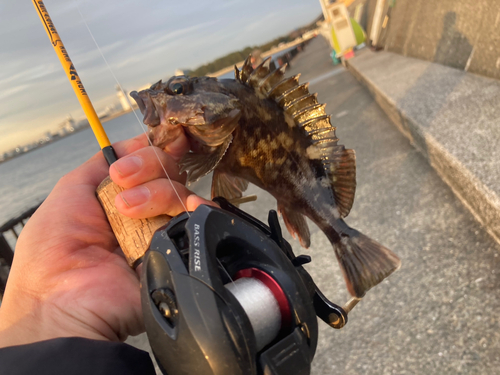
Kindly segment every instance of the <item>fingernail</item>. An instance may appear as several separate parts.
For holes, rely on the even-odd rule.
[[[151,195],[150,191],[147,187],[141,186],[126,190],[120,193],[121,198],[128,207],[134,207],[146,203],[149,199]]]
[[[142,159],[136,156],[125,157],[120,159],[116,161],[113,165],[117,171],[121,176],[126,177],[134,174],[138,172],[141,168],[143,163]]]

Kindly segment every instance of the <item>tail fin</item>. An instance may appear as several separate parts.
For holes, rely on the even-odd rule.
[[[363,297],[368,290],[378,284],[401,266],[401,261],[394,253],[385,247],[356,230],[345,226],[349,229],[344,229],[342,234],[335,233],[335,236],[329,236],[333,246],[342,271],[346,282],[347,288],[350,294],[359,298]]]

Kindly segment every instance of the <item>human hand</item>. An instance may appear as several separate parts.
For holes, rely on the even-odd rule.
[[[127,189],[117,198],[116,205],[119,211],[130,217],[151,217],[162,213],[173,216],[185,211],[171,185],[166,179],[152,147],[148,147],[146,136],[142,135],[130,140],[117,143],[114,147],[120,159],[109,169],[100,152],[84,164],[62,178],[42,205],[27,223],[17,243],[14,260],[0,311],[0,347],[25,344],[53,338],[73,336],[104,340],[124,340],[129,335],[136,335],[144,330],[143,326],[138,277],[123,257],[103,211],[95,196],[96,188],[109,172],[114,182]],[[187,139],[181,137],[164,151],[156,150],[184,204],[188,210],[194,210],[200,203],[212,203],[194,195],[184,186],[185,176],[179,176],[176,163],[188,149]],[[139,203],[141,192],[149,195],[147,200]],[[135,163],[137,172],[132,172]]]

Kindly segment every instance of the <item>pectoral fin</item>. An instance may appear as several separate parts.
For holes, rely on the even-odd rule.
[[[180,173],[187,171],[188,173],[187,182],[191,183],[206,175],[215,169],[227,150],[232,140],[232,136],[230,133],[223,142],[216,147],[212,147],[209,153],[189,153],[185,155],[179,164],[180,166]]]
[[[301,213],[297,212],[292,209],[286,208],[282,205],[278,203],[278,210],[282,215],[284,221],[287,228],[290,233],[295,239],[297,236],[302,246],[306,248],[310,247],[310,234],[309,230],[308,225],[305,218]]]
[[[241,198],[243,193],[247,188],[249,183],[247,180],[237,177],[229,175],[216,169],[213,176],[211,194],[212,199],[218,196],[221,196],[229,200],[236,198]]]

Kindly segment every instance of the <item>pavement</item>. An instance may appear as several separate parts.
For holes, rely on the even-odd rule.
[[[310,92],[317,92],[319,101],[326,103],[341,144],[356,150],[357,162],[357,188],[355,202],[347,220],[348,224],[377,240],[394,251],[403,260],[401,269],[369,292],[350,314],[348,324],[342,330],[334,330],[320,321],[319,341],[312,371],[312,375],[353,374],[497,374],[500,367],[500,326],[497,318],[500,307],[500,246],[457,197],[427,160],[395,126],[368,90],[343,66],[332,66],[327,43],[318,36],[293,61],[288,74],[302,73],[301,82],[310,81]],[[306,267],[325,295],[338,304],[344,304],[349,298],[330,244],[322,232],[310,222],[312,246],[306,250],[286,234],[296,253],[312,255],[312,261]],[[265,221],[268,209],[277,207],[273,197],[251,185],[247,193],[258,195],[258,201],[241,206],[243,210]],[[193,188],[202,195],[208,195],[210,180],[206,179]],[[147,339],[143,335],[127,341],[147,350]],[[418,107],[420,102],[412,101],[414,105]],[[448,131],[455,132],[452,125]]]
[[[398,128],[423,155],[464,204],[496,240],[500,242],[500,152],[500,140],[500,81],[480,76],[434,63],[387,52],[374,52],[364,49],[353,59],[348,61],[349,70],[370,90],[379,104]]]

